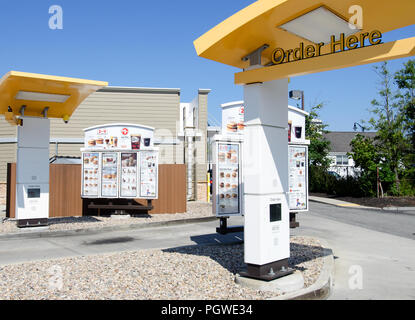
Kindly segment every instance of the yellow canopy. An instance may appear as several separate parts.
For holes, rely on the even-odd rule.
[[[363,28],[358,32],[370,32],[377,29],[383,33],[410,25],[414,23],[415,1],[411,0],[323,0],[260,0],[238,12],[201,36],[194,43],[197,54],[202,57],[229,65],[244,69],[249,66],[249,62],[241,59],[265,44],[270,46],[262,52],[262,65],[270,63],[273,50],[277,48],[289,49],[298,47],[299,43],[303,42],[305,47],[314,43],[298,35],[284,30],[283,25],[300,17],[322,6],[347,22],[352,15],[349,11],[352,6],[361,6],[363,14]],[[322,48],[322,52],[327,53],[327,45]]]
[[[415,37],[411,38],[405,39],[385,43],[374,46],[369,46],[355,50],[350,50],[298,61],[294,63],[287,63],[249,70],[235,74],[235,84],[245,84],[269,81],[285,78],[338,69],[384,61],[392,59],[396,59],[415,55]]]
[[[99,89],[108,85],[107,82],[70,78],[13,71],[11,71],[4,76],[0,81],[0,114],[7,114],[6,118],[20,114],[21,107],[25,105],[24,116],[36,116],[41,117],[46,107],[47,109],[47,118],[69,118],[80,104],[91,94]],[[12,109],[11,113],[9,107]]]

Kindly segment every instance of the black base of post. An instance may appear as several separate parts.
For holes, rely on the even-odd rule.
[[[37,227],[48,226],[48,220],[47,218],[44,218],[40,219],[25,219],[17,220],[17,227],[20,228],[33,227]]]
[[[300,226],[300,225],[296,220],[296,214],[298,213],[294,212],[290,212],[290,228],[293,229],[294,229]]]
[[[216,228],[216,232],[222,235],[227,235],[225,234],[232,233],[243,232],[244,230],[244,226],[237,226],[227,227],[227,221],[228,217],[221,217],[220,220],[220,227]]]
[[[294,269],[288,267],[288,259],[285,259],[262,265],[247,264],[247,272],[240,272],[240,276],[244,277],[257,279],[260,280],[269,281],[277,279],[293,273]]]

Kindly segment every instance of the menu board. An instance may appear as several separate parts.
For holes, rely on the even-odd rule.
[[[308,210],[308,203],[307,170],[307,160],[308,162],[307,153],[307,147],[301,146],[289,146],[289,191],[288,195],[289,205],[291,211],[304,211]]]
[[[120,183],[120,198],[136,198],[137,196],[137,157],[137,153],[121,153],[121,160]]]
[[[158,188],[157,182],[158,180],[158,153],[155,151],[142,151],[140,157],[140,197],[145,198],[156,198],[158,194],[157,190]]]
[[[157,199],[158,195],[158,149],[151,150],[143,150],[119,152],[97,151],[91,152],[86,151],[82,152],[82,179],[81,196],[84,198],[104,198],[113,199],[117,198],[132,199],[140,198],[145,199]]]
[[[118,153],[102,153],[102,166],[101,189],[101,196],[109,198],[116,198],[118,195],[118,186],[117,157]]]
[[[85,197],[98,197],[99,193],[99,153],[83,153],[82,156],[83,165],[82,168],[82,195]]]
[[[241,213],[240,202],[240,143],[218,143],[217,152],[216,179],[216,211],[218,215],[239,214]]]

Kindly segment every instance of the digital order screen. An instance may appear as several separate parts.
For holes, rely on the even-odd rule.
[[[40,188],[29,188],[27,192],[27,197],[30,199],[36,198],[40,198]]]

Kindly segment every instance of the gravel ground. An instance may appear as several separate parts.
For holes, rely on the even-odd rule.
[[[191,299],[224,300],[264,299],[277,296],[276,293],[258,291],[239,286],[234,281],[235,274],[244,268],[242,244],[222,246],[191,246],[162,250],[146,250],[40,261],[0,267],[0,300],[100,300],[104,299],[119,300],[166,300],[175,299],[186,300]],[[320,273],[323,263],[322,255],[323,251],[318,240],[306,237],[292,237],[290,266],[303,273],[306,288],[316,281]]]
[[[100,216],[71,217],[63,218],[53,218],[49,220],[49,231],[84,229],[87,228],[96,228],[108,226],[138,224],[165,221],[205,217],[209,217],[213,216],[212,212],[212,208],[210,204],[202,202],[187,202],[187,213],[169,214],[161,214],[132,216],[131,218],[118,220],[110,217]],[[18,229],[14,220],[5,220],[2,224],[0,218],[0,233],[15,233],[19,232],[19,227]]]

